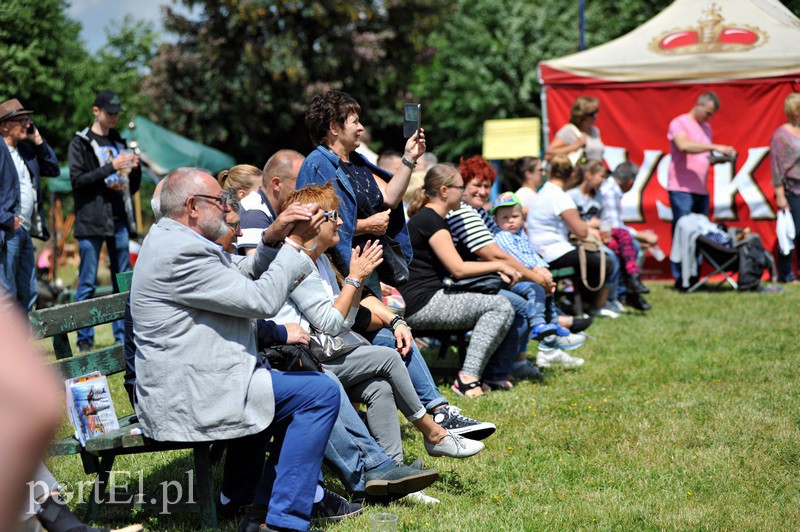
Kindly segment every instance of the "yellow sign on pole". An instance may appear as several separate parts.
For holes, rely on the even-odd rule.
[[[488,160],[499,160],[517,158],[525,156],[540,156],[540,134],[541,122],[539,118],[516,118],[514,119],[506,119],[488,120],[484,122],[483,143],[483,157]]]

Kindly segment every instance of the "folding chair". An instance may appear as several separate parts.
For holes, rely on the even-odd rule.
[[[738,289],[738,284],[728,273],[738,273],[739,267],[740,250],[737,248],[730,248],[719,244],[701,235],[696,238],[696,249],[697,255],[707,261],[714,267],[714,271],[699,279],[694,285],[689,288],[687,292],[690,293],[696,290],[708,282],[711,277],[717,274],[722,274],[727,282],[735,289]]]

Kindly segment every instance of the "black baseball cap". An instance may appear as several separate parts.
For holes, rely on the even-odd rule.
[[[109,114],[118,114],[121,109],[120,99],[117,93],[114,92],[109,89],[105,89],[98,93],[92,106],[97,106],[98,108],[106,110]]]

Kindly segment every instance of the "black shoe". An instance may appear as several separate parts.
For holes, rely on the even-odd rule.
[[[462,415],[460,408],[447,404],[435,410],[432,414],[433,421],[443,428],[451,432],[472,440],[482,440],[492,435],[496,430],[496,426],[489,422],[481,422]]]
[[[314,503],[311,516],[311,520],[322,520],[328,522],[337,522],[363,513],[363,509],[362,505],[356,502],[350,502],[333,492],[323,488],[323,497],[321,501]]]
[[[43,528],[49,532],[111,532],[109,528],[98,528],[92,527],[83,523],[67,508],[66,503],[59,495],[49,495],[40,505],[36,517]],[[124,532],[141,532],[144,528],[140,525],[131,525],[117,530]]]
[[[247,506],[240,505],[232,501],[224,505],[221,501],[217,500],[216,507],[217,516],[219,520],[239,520],[244,517]]]
[[[259,532],[266,519],[268,509],[266,505],[254,504],[244,508],[244,516],[238,528],[238,532]]]
[[[594,316],[590,316],[587,318],[577,317],[573,318],[573,324],[569,329],[571,333],[576,333],[581,332],[587,329],[592,325],[594,320]]]
[[[634,275],[631,275],[628,281],[628,287],[629,291],[644,294],[650,293],[650,291],[641,281],[639,273]]]
[[[383,496],[389,494],[396,494],[405,495],[422,490],[430,485],[438,479],[439,475],[438,471],[434,469],[415,469],[405,465],[398,465],[393,462],[385,466],[366,472],[365,492],[371,496]]]
[[[77,342],[77,347],[80,353],[84,353],[92,350],[93,349],[93,345],[90,341],[86,340],[81,340]]]
[[[639,294],[628,294],[626,300],[628,306],[641,311],[648,311],[653,307]]]

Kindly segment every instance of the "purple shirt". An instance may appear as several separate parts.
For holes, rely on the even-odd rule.
[[[710,163],[708,158],[709,152],[695,154],[691,153],[684,153],[680,151],[674,141],[675,137],[682,133],[686,135],[687,140],[704,144],[712,144],[712,132],[711,127],[707,122],[700,124],[689,114],[684,114],[673,119],[669,126],[667,138],[670,142],[671,161],[669,167],[668,191],[672,191],[708,195],[708,190],[706,184]]]

